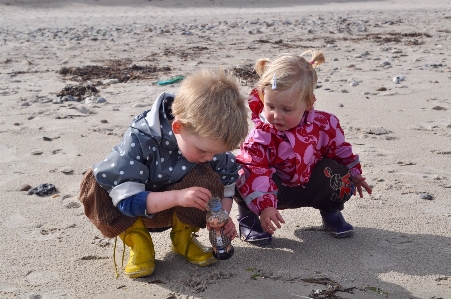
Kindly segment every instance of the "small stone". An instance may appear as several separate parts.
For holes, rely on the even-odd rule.
[[[367,128],[366,133],[371,134],[377,135],[381,135],[391,133],[388,130],[382,127],[372,127],[368,129]]]
[[[18,191],[27,191],[31,189],[32,187],[30,185],[26,184],[22,184],[18,189],[20,190]]]
[[[61,172],[65,174],[71,174],[75,171],[71,168],[67,167],[64,167],[60,169]]]
[[[387,61],[382,61],[384,62],[380,62],[379,65],[380,66],[382,67],[391,65],[391,63]]]
[[[30,152],[34,155],[41,155],[43,152],[43,150],[41,149],[34,149]]]
[[[387,91],[387,88],[385,87],[380,87],[376,90],[379,91]]]
[[[103,120],[102,118],[101,123],[108,123],[108,120],[104,119]]]
[[[144,107],[149,106],[147,104],[143,103],[137,103],[132,105],[134,106],[132,107]]]
[[[105,79],[107,80],[103,80],[102,83],[103,84],[108,85],[112,84],[116,84],[119,83],[119,79]]]
[[[429,200],[433,200],[433,196],[427,193],[422,193],[421,195],[420,193],[420,198],[422,199]]]
[[[54,185],[52,184],[42,184],[38,186],[29,190],[28,193],[28,195],[30,195],[34,194],[40,196],[49,195],[57,191]]]
[[[98,97],[100,98],[97,98],[96,103],[99,103],[97,104],[106,102],[108,101],[104,98],[102,97]]]
[[[51,102],[54,104],[62,104],[63,102],[62,98],[58,98],[56,99],[55,99]]]

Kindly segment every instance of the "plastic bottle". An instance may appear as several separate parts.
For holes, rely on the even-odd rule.
[[[234,253],[234,248],[231,243],[231,239],[223,233],[223,229],[229,218],[229,214],[222,208],[221,203],[219,198],[215,197],[209,201],[210,210],[207,214],[206,218],[207,222],[211,228],[209,234],[209,239],[212,245],[213,255],[216,259],[221,260],[225,260],[230,258]]]

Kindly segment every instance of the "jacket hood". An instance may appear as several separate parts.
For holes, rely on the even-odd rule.
[[[174,100],[175,96],[174,94],[165,92],[159,95],[157,99],[155,100],[151,109],[146,111],[135,117],[130,126],[140,131],[144,134],[149,135],[160,141],[163,135],[161,129],[162,125],[160,119],[164,119],[171,120],[173,119],[171,107]]]

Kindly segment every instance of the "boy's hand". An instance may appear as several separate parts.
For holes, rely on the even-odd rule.
[[[177,200],[177,205],[184,207],[192,207],[197,208],[203,211],[208,211],[209,209],[208,202],[212,196],[211,192],[207,189],[202,187],[191,187],[187,188],[177,191],[180,192]]]
[[[372,193],[372,189],[365,180],[367,179],[361,175],[356,175],[356,176],[352,178],[352,182],[356,188],[354,190],[354,194],[352,195],[356,195],[357,190],[361,199],[362,197],[363,199],[363,192],[362,187],[365,189],[368,194],[370,194]]]
[[[278,227],[277,228],[281,228],[281,223],[285,223],[285,222],[277,209],[273,207],[269,207],[269,208],[264,209],[261,213],[260,219],[262,228],[268,233],[270,233],[272,236],[276,230],[276,225]]]

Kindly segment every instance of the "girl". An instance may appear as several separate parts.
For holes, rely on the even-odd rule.
[[[262,59],[257,61],[255,69],[260,78],[249,99],[249,103],[255,128],[249,133],[237,156],[237,161],[242,167],[237,184],[237,190],[235,199],[239,206],[239,224],[240,236],[243,240],[258,245],[269,243],[274,233],[285,222],[278,210],[311,207],[319,209],[325,228],[337,238],[352,236],[354,227],[345,221],[341,213],[345,202],[358,192],[363,197],[362,189],[371,194],[372,190],[363,177],[358,155],[353,154],[351,144],[345,141],[344,133],[336,116],[326,112],[314,110],[313,106],[316,99],[313,93],[317,83],[316,67],[325,61],[322,53],[310,50],[298,56],[285,54],[273,61]],[[303,56],[310,53],[312,58],[308,62]]]

